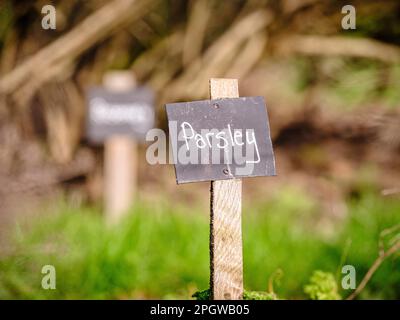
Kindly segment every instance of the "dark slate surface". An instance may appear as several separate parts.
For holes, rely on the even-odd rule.
[[[239,98],[230,98],[167,104],[166,108],[170,134],[170,142],[173,150],[177,183],[182,183],[262,176],[276,176],[274,155],[271,141],[268,116],[266,106],[263,97],[241,97]],[[245,141],[242,152],[245,161],[260,161],[252,165],[247,163],[247,171],[243,171],[245,164],[234,160],[230,163],[223,156],[227,149],[220,148],[218,153],[214,151],[226,144],[220,137],[225,137],[230,146],[239,144]],[[200,159],[208,160],[209,164],[199,163],[195,164],[178,161],[178,151],[189,154],[187,142],[191,151],[202,150],[202,155],[192,157],[200,163]],[[201,133],[202,129],[214,130],[214,135],[210,135],[207,141],[204,131],[203,140],[207,143],[203,149],[197,148],[204,145],[201,141],[196,144],[197,140],[192,136],[196,133]],[[219,159],[220,163],[211,163],[212,153],[217,154],[216,158]],[[254,157],[250,157],[252,152],[246,153],[245,145],[252,147]],[[243,140],[238,136],[235,141],[235,131],[243,132]],[[185,121],[186,135],[186,141],[183,134],[182,125]],[[256,140],[258,153],[252,139],[253,133]],[[249,140],[246,139],[246,129],[248,133]],[[218,136],[216,135],[223,130],[226,130]],[[203,152],[208,149],[208,154]],[[180,133],[180,139],[177,138]]]

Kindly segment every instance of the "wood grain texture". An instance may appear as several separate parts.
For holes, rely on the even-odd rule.
[[[133,204],[133,200],[136,192],[137,178],[137,143],[132,137],[116,135],[109,138],[105,141],[104,150],[104,189],[105,211],[106,219],[108,223],[113,224],[118,222]],[[135,77],[129,72],[111,72],[106,74],[103,80],[104,86],[109,90],[120,92],[131,89],[135,87]]]
[[[242,181],[239,178],[231,180],[211,181],[211,198],[210,247],[210,286],[213,300],[241,300],[243,297],[243,267],[242,246],[241,213]],[[211,99],[234,97],[239,97],[237,79],[210,79],[210,95]]]

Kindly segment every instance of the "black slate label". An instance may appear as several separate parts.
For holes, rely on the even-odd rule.
[[[236,178],[276,175],[273,149],[270,135],[268,115],[263,97],[241,97],[167,104],[166,108],[176,175],[177,183],[231,179]]]

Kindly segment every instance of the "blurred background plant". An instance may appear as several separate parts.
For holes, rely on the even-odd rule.
[[[310,283],[305,286],[304,291],[313,300],[338,300],[341,298],[337,291],[338,291],[338,287],[334,277],[331,273],[327,273],[319,270],[316,270],[312,275],[310,279]]]
[[[102,148],[89,146],[85,139],[85,94],[88,87],[100,84],[105,72],[116,69],[130,70],[139,82],[150,86],[156,91],[158,127],[166,128],[163,103],[208,98],[208,79],[212,77],[238,77],[242,96],[261,95],[266,97],[277,163],[278,177],[245,180],[243,198],[245,286],[249,290],[268,291],[268,279],[280,268],[284,274],[274,289],[279,298],[306,298],[303,289],[316,269],[335,274],[343,260],[356,268],[358,285],[379,255],[380,232],[400,223],[400,136],[399,132],[400,114],[400,3],[395,0],[332,1],[312,0],[252,1],[113,0],[29,1],[2,0],[0,8],[0,298],[189,298],[196,290],[208,287],[208,183],[176,187],[173,169],[168,165],[151,166],[145,162],[145,145],[140,151],[138,200],[129,217],[115,228],[107,228],[100,217],[102,198]],[[396,252],[381,263],[360,293],[359,298],[400,298],[400,257]],[[57,291],[45,291],[40,288],[41,266],[54,263],[57,270]],[[57,12],[57,30],[42,30],[41,7],[53,3]],[[343,30],[341,7],[352,3],[357,13],[357,30]],[[351,293],[338,288],[343,299]]]
[[[208,216],[199,209],[168,204],[168,199],[156,202],[138,205],[120,224],[110,228],[94,208],[72,208],[70,204],[61,201],[57,208],[50,207],[36,214],[34,223],[28,220],[19,224],[7,246],[2,247],[3,254],[0,260],[0,298],[42,299],[46,298],[89,299],[101,298],[126,299],[164,298],[169,299],[181,298],[188,299],[196,291],[207,288],[209,279]],[[243,221],[245,286],[249,290],[276,294],[279,299],[328,298],[347,297],[353,290],[343,290],[340,285],[342,264],[352,264],[357,272],[357,285],[378,256],[378,244],[381,231],[397,222],[400,202],[393,200],[383,200],[372,194],[364,194],[360,200],[349,204],[349,214],[331,237],[315,231],[312,216],[307,216],[307,209],[287,204],[282,198],[245,205]],[[397,254],[397,259],[391,258],[381,264],[360,294],[361,298],[375,299],[399,297],[400,268]],[[57,279],[57,290],[45,290],[41,289],[42,267],[46,264],[55,265]],[[294,204],[302,201],[303,193],[291,194]],[[277,269],[281,275],[271,288],[271,277],[276,277]],[[313,274],[315,270],[324,270],[321,276]],[[338,278],[334,276],[339,269]]]

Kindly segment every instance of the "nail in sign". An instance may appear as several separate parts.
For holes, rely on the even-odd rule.
[[[177,182],[178,184],[183,183],[203,181],[221,180],[237,178],[276,175],[274,157],[269,127],[267,111],[263,97],[241,97],[239,98],[230,98],[167,104],[166,107]]]
[[[154,127],[155,116],[154,105],[154,94],[150,89],[143,87],[139,87],[131,90],[118,92],[110,91],[103,88],[92,88],[88,94],[88,107],[89,109],[87,123],[87,136],[90,142],[97,144],[104,142],[105,139],[113,135],[124,135],[131,136],[138,140],[144,140],[147,131]]]

